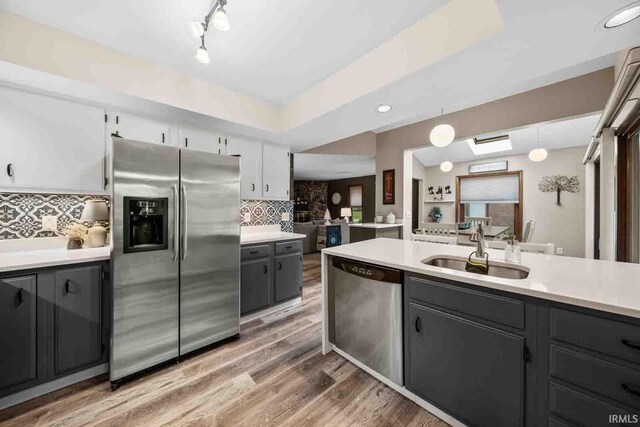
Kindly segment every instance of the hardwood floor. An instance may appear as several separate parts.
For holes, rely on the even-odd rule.
[[[321,317],[320,254],[305,255],[303,296],[301,304],[253,320],[242,325],[240,338],[183,360],[180,364],[167,365],[124,384],[117,391],[111,392],[107,377],[86,381],[0,412],[0,424],[4,426],[85,425],[114,426],[140,425],[267,426],[271,425],[308,426],[374,425],[379,426],[447,426],[442,421],[332,352],[324,357],[321,353]]]

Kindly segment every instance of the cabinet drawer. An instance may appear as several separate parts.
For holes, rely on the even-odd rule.
[[[244,260],[254,259],[268,257],[272,255],[273,251],[273,246],[270,244],[263,245],[259,245],[253,246],[241,247],[241,259]]]
[[[609,425],[624,425],[624,422],[611,422],[609,417],[614,416],[622,418],[626,416],[631,420],[638,415],[621,408],[566,387],[551,382],[549,393],[549,408],[552,413],[568,420],[582,426],[589,427],[599,427]]]
[[[409,297],[415,299],[483,319],[520,329],[525,329],[525,313],[524,302],[516,299],[504,297],[447,284],[424,278],[414,277],[409,277],[407,289]]]
[[[550,352],[550,374],[555,377],[584,388],[608,398],[622,402],[635,407],[640,407],[640,371],[635,370],[590,356],[552,345]]]
[[[562,341],[609,355],[633,362],[640,363],[640,327],[634,325],[556,308],[552,308],[550,312],[550,338]]]
[[[292,253],[302,252],[302,243],[299,239],[298,241],[292,241],[280,243],[276,243],[276,255]]]

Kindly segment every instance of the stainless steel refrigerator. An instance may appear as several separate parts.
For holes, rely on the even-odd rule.
[[[239,300],[240,274],[240,171],[238,158],[117,138],[113,138],[111,147],[113,188],[112,203],[113,249],[112,253],[113,297],[112,336],[110,358],[110,377],[113,389],[125,377],[239,333],[240,304]]]

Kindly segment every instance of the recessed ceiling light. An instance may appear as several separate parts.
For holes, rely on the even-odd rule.
[[[604,23],[604,27],[608,29],[614,28],[628,23],[639,17],[640,17],[640,2],[636,1],[618,10],[608,17]]]
[[[386,113],[392,110],[392,108],[390,105],[382,104],[377,107],[377,111],[380,113]]]
[[[483,139],[474,138],[467,140],[467,143],[474,154],[475,155],[481,155],[500,152],[506,151],[510,151],[513,149],[510,138],[507,134],[502,136],[494,137]]]

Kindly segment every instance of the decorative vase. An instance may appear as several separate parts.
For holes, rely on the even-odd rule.
[[[70,250],[81,249],[83,245],[83,239],[79,238],[69,238],[67,245],[67,249]]]
[[[392,212],[388,214],[386,218],[386,223],[391,224],[395,224],[396,220],[396,217],[394,213]]]

